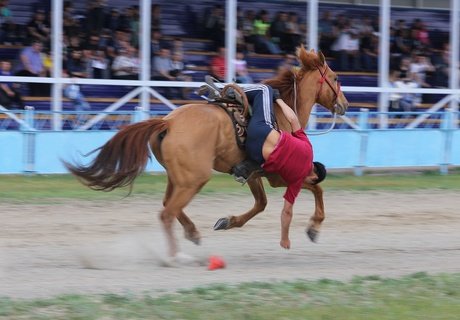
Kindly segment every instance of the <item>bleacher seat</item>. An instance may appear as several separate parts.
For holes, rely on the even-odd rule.
[[[169,40],[176,36],[183,37],[185,54],[184,61],[197,67],[191,75],[195,81],[203,81],[204,77],[208,72],[208,65],[214,53],[210,51],[211,41],[204,39],[200,25],[204,12],[217,3],[223,3],[216,0],[190,0],[186,2],[179,0],[155,0],[154,3],[161,5],[162,32]],[[450,12],[445,10],[437,10],[411,9],[392,7],[391,12],[392,20],[403,19],[408,23],[417,18],[422,19],[428,26],[432,35],[443,36],[449,31]],[[130,91],[133,87],[89,85],[82,85],[82,91],[92,106],[92,110],[103,110],[114,101]],[[250,9],[256,12],[262,9],[268,10],[272,17],[279,11],[288,11],[298,13],[300,17],[307,17],[307,3],[298,1],[268,1],[247,0],[238,2],[239,7],[244,11]],[[251,77],[257,82],[268,78],[274,75],[274,71],[284,57],[277,55],[263,55],[251,54],[246,57]],[[327,10],[331,12],[333,16],[343,14],[350,18],[362,18],[363,16],[378,17],[379,8],[375,6],[369,6],[319,3],[319,14]],[[343,72],[338,75],[343,86],[377,86],[379,81],[376,73]],[[24,0],[20,2],[10,2],[9,6],[12,11],[16,23],[25,24],[29,21],[37,0]],[[351,104],[350,111],[357,110],[364,106],[377,109],[378,93],[346,93],[347,97]],[[20,47],[0,46],[0,57],[13,60],[17,58]],[[133,5],[139,5],[139,0],[110,0],[109,6],[121,9]],[[50,110],[50,104],[49,99],[27,101],[38,110]],[[86,9],[86,4],[83,0],[72,2],[76,12],[83,14]],[[168,112],[168,108],[158,101],[154,101],[151,105],[152,110],[160,112]],[[122,106],[119,110],[131,110],[138,105],[137,101],[132,101]],[[443,97],[442,95],[432,95],[426,100],[434,103]],[[72,104],[66,100],[62,103],[64,110],[73,110]],[[333,68],[333,61],[329,60],[330,64]],[[421,109],[427,109],[425,104]]]

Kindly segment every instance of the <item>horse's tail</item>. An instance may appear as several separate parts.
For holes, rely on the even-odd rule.
[[[88,165],[74,165],[64,162],[65,167],[84,184],[89,187],[95,190],[99,190],[110,191],[116,188],[132,185],[133,181],[144,171],[147,162],[150,157],[148,144],[150,139],[153,134],[157,134],[167,129],[167,121],[160,119],[151,119],[126,126],[102,146],[94,151],[100,151],[95,159]]]

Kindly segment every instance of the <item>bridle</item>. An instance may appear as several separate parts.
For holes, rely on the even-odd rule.
[[[335,89],[334,87],[326,76],[329,69],[326,63],[323,71],[319,65],[316,66],[322,78],[319,81],[320,85],[316,94],[315,101],[319,99],[323,86],[324,82],[326,82],[335,95],[333,102],[334,107],[336,105],[338,97],[341,91],[340,83],[341,82],[337,81],[337,86]],[[334,116],[332,124],[330,128],[324,131],[320,132],[309,132],[309,135],[322,135],[330,132],[334,127],[336,123],[337,114],[334,108],[333,114]],[[294,74],[294,110],[297,116],[297,82]]]
[[[329,69],[327,64],[325,64],[325,66],[324,70],[321,70],[321,67],[318,65],[316,66],[321,76],[319,83],[320,85],[317,92],[315,100],[316,102],[319,98],[323,87],[323,85],[325,81],[333,92],[335,96],[333,101],[333,105],[337,104],[338,95],[339,95],[341,91],[340,83],[338,80],[336,88],[332,85],[330,81],[327,77],[327,74]]]

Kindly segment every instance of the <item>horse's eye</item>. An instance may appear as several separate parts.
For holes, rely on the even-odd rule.
[[[336,83],[338,81],[338,77],[335,77],[334,80]]]

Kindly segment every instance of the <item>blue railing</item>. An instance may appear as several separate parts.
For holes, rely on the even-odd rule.
[[[23,130],[27,127],[40,131],[53,130],[52,122],[55,115],[57,114],[61,116],[63,130],[77,130],[90,119],[97,115],[103,115],[103,118],[92,125],[88,130],[116,130],[125,125],[150,117],[164,116],[168,112],[158,111],[145,112],[140,110],[125,111],[113,111],[109,112],[101,111],[63,111],[59,112],[55,111],[34,110],[32,107],[27,110],[18,110],[4,111],[0,110],[0,131],[5,130]],[[353,111],[347,112],[346,118],[338,118],[335,125],[334,129],[357,129],[358,126],[364,126],[368,129],[382,129],[380,121],[382,115],[386,117],[388,125],[383,129],[402,129],[406,128],[418,117],[422,115],[427,115],[415,128],[424,128],[428,129],[441,128],[447,114],[452,114],[454,121],[453,125],[459,127],[460,123],[458,113],[441,111],[433,112],[426,111],[408,112],[386,112],[370,111],[363,109],[367,112],[357,111]],[[333,116],[328,112],[315,112],[311,114],[316,117],[316,130],[323,130],[330,127],[332,122]],[[23,122],[28,122],[25,126]]]
[[[331,169],[351,169],[359,176],[366,168],[399,167],[438,167],[442,173],[447,173],[450,166],[460,166],[460,129],[458,129],[458,113],[448,112],[438,112],[430,114],[428,118],[424,120],[429,126],[406,129],[395,124],[413,122],[412,116],[421,116],[427,112],[407,114],[363,112],[347,112],[347,118],[338,118],[336,128],[324,135],[313,135],[322,132],[323,128],[309,132],[315,152],[315,159],[325,163]],[[92,112],[61,112],[65,130],[56,131],[51,129],[50,122],[55,113],[30,110],[11,113],[0,121],[0,174],[17,174],[30,172],[44,174],[66,172],[61,160],[76,161],[86,163],[92,160],[93,155],[87,158],[81,156],[101,146],[115,134],[120,126],[139,121],[147,116],[141,111],[111,112],[102,120],[87,130],[74,130],[78,117],[93,116]],[[330,113],[315,113],[317,122],[326,129],[330,127],[331,119]],[[389,124],[395,122],[386,129],[375,129],[375,123],[380,121],[382,115],[388,117]],[[147,166],[146,171],[165,171],[154,158]],[[14,124],[8,125],[8,120]],[[150,116],[158,115],[154,113]]]

